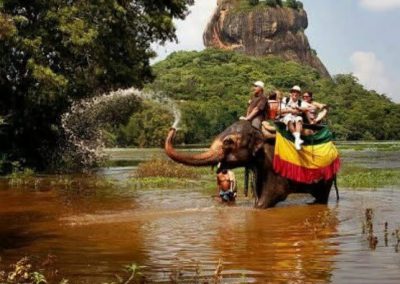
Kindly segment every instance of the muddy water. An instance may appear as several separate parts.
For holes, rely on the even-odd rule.
[[[128,264],[135,263],[145,266],[142,271],[150,282],[168,282],[177,277],[184,283],[193,283],[198,278],[212,277],[219,261],[223,261],[223,283],[255,282],[262,283],[400,283],[400,254],[395,252],[395,238],[389,234],[387,246],[384,241],[384,222],[389,222],[389,233],[400,227],[400,189],[372,191],[343,191],[341,201],[337,204],[333,195],[328,206],[313,206],[304,204],[311,199],[306,195],[295,195],[275,208],[263,211],[252,209],[252,201],[241,197],[237,205],[229,207],[218,204],[210,197],[211,193],[200,189],[166,190],[133,190],[125,186],[78,191],[70,190],[56,190],[49,186],[34,189],[5,189],[4,182],[0,193],[0,254],[4,265],[13,262],[26,255],[43,258],[50,254],[55,256],[59,275],[70,280],[70,283],[99,283],[116,281],[114,274],[123,274],[121,267]],[[366,234],[361,233],[365,208],[373,208],[375,233],[379,241],[376,250],[370,249]],[[99,174],[116,177],[127,176],[132,168],[120,168],[103,169]]]

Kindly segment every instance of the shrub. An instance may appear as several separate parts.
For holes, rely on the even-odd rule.
[[[255,6],[255,5],[259,4],[259,0],[249,0],[249,4]]]
[[[184,166],[171,161],[168,161],[160,159],[153,159],[146,162],[140,163],[137,169],[136,176],[140,178],[153,177],[157,177],[180,178],[186,178],[195,179],[200,177],[199,173],[197,173],[194,169],[190,168]]]
[[[297,1],[297,9],[302,10],[304,7],[303,3],[301,1]]]
[[[266,0],[266,5],[272,7],[276,7],[277,5],[277,1],[275,0]]]
[[[293,9],[297,9],[298,8],[297,1],[295,0],[286,0],[285,5],[285,6]]]

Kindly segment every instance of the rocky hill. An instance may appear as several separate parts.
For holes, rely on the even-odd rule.
[[[218,0],[215,12],[207,26],[203,36],[204,44],[208,47],[239,51],[248,55],[257,56],[273,55],[278,56],[287,60],[293,60],[300,63],[309,65],[317,70],[324,77],[328,77],[329,73],[314,51],[310,46],[308,39],[304,32],[308,25],[308,20],[306,11],[301,8],[297,9],[286,7],[269,7],[264,2],[254,6],[250,6],[247,0]]]

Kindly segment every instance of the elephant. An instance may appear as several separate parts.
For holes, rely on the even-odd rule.
[[[207,151],[197,154],[191,154],[176,151],[173,145],[176,134],[176,129],[171,128],[167,136],[165,143],[165,153],[174,161],[185,165],[197,167],[212,166],[219,164],[221,168],[230,169],[241,167],[245,167],[251,169],[254,174],[254,183],[255,207],[263,209],[273,207],[279,202],[284,201],[290,193],[310,193],[315,199],[314,203],[323,204],[327,204],[328,202],[330,191],[336,177],[328,180],[324,180],[311,184],[303,184],[294,182],[283,177],[274,172],[273,168],[274,146],[274,141],[265,140],[260,130],[253,127],[249,121],[237,121],[222,132],[216,137]]]

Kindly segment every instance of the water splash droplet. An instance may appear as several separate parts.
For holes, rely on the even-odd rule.
[[[173,128],[177,129],[181,119],[181,113],[174,101],[160,93],[145,92],[132,88],[127,89],[122,89],[92,98],[79,101],[73,103],[69,111],[63,114],[61,123],[64,130],[68,146],[65,147],[64,152],[78,162],[85,168],[93,167],[106,158],[104,151],[105,146],[103,134],[101,130],[101,126],[107,123],[113,123],[110,113],[118,113],[119,109],[132,108],[131,113],[134,111],[134,106],[138,100],[149,100],[157,102],[163,105],[165,109],[173,114],[174,118]]]

